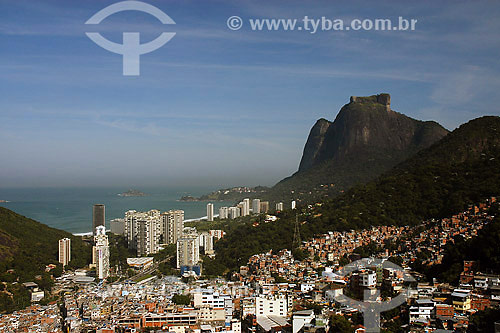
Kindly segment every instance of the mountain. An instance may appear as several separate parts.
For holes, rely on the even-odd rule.
[[[67,232],[53,228],[18,214],[6,208],[0,207],[0,313],[10,313],[16,310],[24,308],[30,305],[30,293],[20,282],[34,281],[42,290],[49,292],[53,284],[52,276],[61,276],[62,268],[58,261],[58,240],[64,238],[70,238],[72,260],[69,265],[73,268],[82,267],[89,263],[91,251],[89,244],[83,242],[82,237],[76,237]],[[47,264],[56,264],[56,268],[47,273],[45,269]]]
[[[473,120],[459,127],[444,138],[366,184],[358,185],[335,198],[323,200],[301,215],[300,233],[303,239],[332,230],[345,230],[367,228],[373,225],[410,225],[418,223],[424,219],[445,217],[464,210],[468,205],[500,194],[500,117],[489,116]],[[263,223],[256,227],[249,223],[231,229],[223,239],[216,243],[217,260],[232,269],[246,263],[250,255],[274,249],[291,248],[294,230],[295,212],[284,211],[276,223]]]
[[[291,176],[280,181],[271,191],[275,193],[274,197],[290,195],[290,191],[294,191],[294,196],[300,198],[301,194],[311,195],[311,191],[324,195],[337,194],[355,185],[369,181],[421,150],[428,147],[448,134],[447,130],[434,121],[419,121],[392,110],[390,106],[390,94],[380,94],[366,97],[360,97],[352,96],[349,103],[343,106],[333,122],[323,119],[319,119],[312,128],[304,148],[298,171]]]
[[[418,223],[421,219],[449,216],[464,209],[468,204],[480,201],[490,196],[500,195],[500,121],[500,117],[487,116],[473,120],[461,126],[432,146],[418,153],[375,180],[363,186],[357,186],[338,198],[327,202],[321,208],[323,215],[321,221],[326,226],[365,227],[375,224],[396,224],[400,225]]]
[[[91,250],[88,244],[84,243],[81,237],[77,237],[65,231],[53,228],[18,214],[6,208],[0,207],[0,281],[13,280],[18,280],[22,282],[33,280],[35,276],[43,273],[47,264],[58,262],[58,240],[64,238],[71,238],[71,249],[73,262],[71,263],[73,267],[84,267],[90,257]],[[14,271],[6,275],[6,271],[11,269]]]

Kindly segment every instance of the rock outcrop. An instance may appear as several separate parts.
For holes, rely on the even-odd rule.
[[[435,121],[419,121],[392,110],[390,103],[391,99],[389,93],[364,97],[352,96],[349,103],[343,106],[333,122],[323,119],[319,119],[312,128],[304,148],[298,171],[293,175],[283,180],[275,186],[281,193],[285,193],[289,190],[306,191],[310,188],[322,184],[334,184],[340,190],[344,190],[356,184],[371,180],[421,150],[428,147],[445,136],[449,132]]]

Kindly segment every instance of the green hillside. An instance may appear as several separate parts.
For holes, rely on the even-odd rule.
[[[446,245],[444,256],[441,264],[427,267],[424,272],[430,281],[432,277],[437,277],[440,281],[444,281],[456,284],[463,269],[463,262],[466,260],[472,260],[476,262],[481,272],[485,273],[500,274],[500,268],[500,239],[500,219],[497,215],[496,219],[487,225],[479,232],[477,236],[471,239],[465,240],[462,236],[458,235],[454,238],[454,243]],[[498,214],[498,206],[497,204],[495,213]]]
[[[331,230],[343,230],[361,228],[383,224],[410,225],[427,218],[448,216],[465,208],[469,204],[500,193],[500,164],[500,117],[481,117],[461,126],[438,142],[397,166],[377,179],[366,184],[355,187],[340,196],[324,202],[310,210],[304,210],[300,217],[301,225],[302,239]],[[271,249],[292,248],[295,215],[286,211],[277,223],[268,223],[253,227],[248,223],[235,230],[231,230],[225,238],[216,244],[217,260],[233,269],[245,263],[250,255]]]
[[[416,223],[422,219],[427,218],[448,216],[463,209],[470,203],[477,202],[492,195],[497,195],[500,189],[500,117],[482,117],[464,124],[437,143],[401,164],[375,181],[355,188],[337,199],[327,202],[321,209],[322,217],[314,221],[321,227],[337,226],[352,227],[367,227],[375,224],[395,224],[402,225]]]
[[[0,290],[0,312],[11,311],[26,306],[25,302],[26,290],[20,289],[19,285],[12,285],[13,282],[20,282],[35,281],[42,289],[49,290],[52,284],[50,274],[45,272],[46,264],[58,264],[58,240],[66,237],[71,239],[71,254],[73,259],[70,263],[70,267],[82,267],[90,263],[91,250],[90,246],[82,241],[81,237],[76,237],[67,232],[49,227],[41,223],[25,217],[0,206]],[[3,287],[15,294],[16,302],[3,291]]]

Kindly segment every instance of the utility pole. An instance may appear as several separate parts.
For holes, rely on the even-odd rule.
[[[296,216],[294,230],[294,234],[293,239],[292,248],[296,248],[300,247],[301,243],[300,228],[298,218],[298,213],[296,213]]]

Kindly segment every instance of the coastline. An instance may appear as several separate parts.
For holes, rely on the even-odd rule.
[[[10,202],[0,202],[0,207],[4,207],[29,218],[54,228],[66,231],[72,234],[85,235],[92,231],[92,206],[96,203],[103,203],[106,208],[106,228],[110,229],[109,219],[124,218],[124,213],[129,210],[144,211],[155,209],[166,211],[177,209],[184,210],[187,221],[194,221],[202,219],[206,214],[206,203],[200,202],[181,202],[177,201],[179,194],[189,190],[185,188],[151,187],[142,189],[150,195],[142,197],[121,197],[117,195],[122,189],[114,187],[91,187],[87,188],[71,187],[63,188],[30,188],[0,189],[0,199]],[[218,207],[234,205],[234,202],[214,202],[214,212],[218,212]],[[208,192],[206,188],[188,189],[196,194]]]

